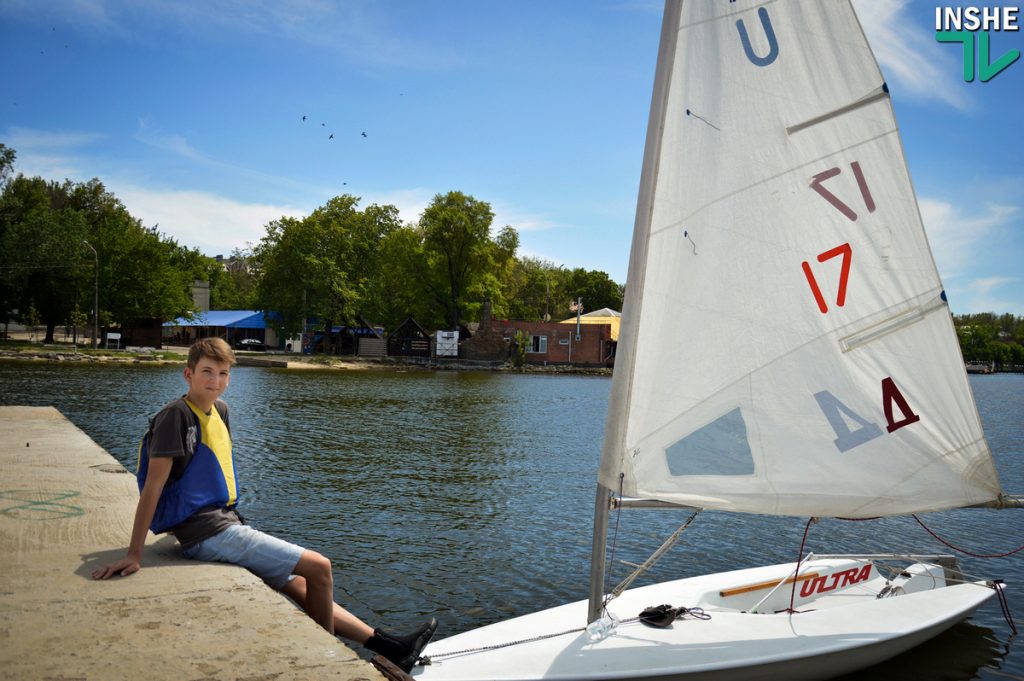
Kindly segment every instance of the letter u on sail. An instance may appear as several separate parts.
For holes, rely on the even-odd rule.
[[[755,54],[743,20],[737,20],[736,24],[745,53],[748,59],[757,66],[766,66],[774,62],[778,56],[779,50],[778,42],[772,27],[768,11],[763,7],[758,9],[758,16],[769,45],[769,50],[767,55],[760,57]]]

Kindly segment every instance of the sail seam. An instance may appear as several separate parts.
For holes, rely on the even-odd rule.
[[[811,159],[806,162],[739,188],[704,204],[683,217],[657,229],[650,229],[649,236],[655,236],[669,230],[678,228],[709,208],[753,188],[773,181],[800,170],[820,163],[827,158],[864,146],[891,135],[898,134],[898,130],[894,128],[846,147],[834,150],[819,157]]]

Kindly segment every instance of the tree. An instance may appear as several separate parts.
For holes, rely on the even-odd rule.
[[[163,235],[155,228],[144,227],[99,180],[94,178],[87,183],[68,184],[69,205],[81,214],[86,224],[86,238],[97,251],[99,263],[99,318],[105,317],[129,330],[139,321],[145,319],[172,319],[186,314],[192,310],[191,287],[195,279],[204,278],[203,257],[196,249],[190,249]]]
[[[31,307],[38,312],[39,322],[46,326],[45,342],[54,342],[54,328],[66,320],[85,282],[82,268],[85,248],[80,244],[85,235],[85,224],[81,216],[68,203],[68,185],[20,175],[5,186],[0,202],[0,283],[0,311],[9,314],[15,309],[25,310]]]
[[[375,306],[374,290],[382,243],[389,234],[400,227],[397,207],[372,205],[361,211],[357,209],[359,197],[344,195],[333,199],[304,219],[283,218],[266,225],[266,234],[253,251],[252,263],[257,281],[256,296],[257,308],[277,311],[281,315],[277,325],[286,336],[303,330],[307,319],[316,318],[327,327],[337,322],[352,324],[358,315]]]
[[[255,309],[256,281],[251,262],[252,252],[235,249],[228,260],[222,262],[214,258],[206,258],[205,279],[210,282],[211,310],[244,310]]]
[[[13,170],[14,162],[16,158],[16,151],[0,143],[0,191],[5,188],[9,177]]]
[[[512,227],[505,227],[493,241],[490,236],[493,213],[489,204],[457,191],[437,194],[421,216],[418,227],[422,257],[411,263],[414,272],[419,275],[421,284],[442,313],[449,328],[457,328],[469,312],[474,311],[488,298],[502,306],[501,285],[496,276],[508,268],[518,246],[518,236]]]
[[[564,290],[570,300],[574,301],[578,298],[582,298],[585,308],[584,312],[598,310],[604,308],[609,308],[621,312],[623,300],[623,287],[612,280],[605,272],[580,268],[576,268],[568,272],[564,285]]]
[[[200,254],[163,237],[155,228],[144,228],[104,186],[97,178],[85,183],[57,182],[19,176],[6,184],[0,197],[0,275],[0,313],[35,307],[46,327],[46,342],[52,342],[55,326],[65,324],[75,308],[92,310],[98,263],[99,305],[96,316],[118,324],[129,333],[140,319],[175,318],[191,309],[190,285],[201,272]]]
[[[995,362],[1000,369],[1009,364],[1018,365],[1024,363],[1024,346],[1022,336],[1024,329],[1024,318],[1008,314],[981,313],[955,316],[954,321],[962,355],[966,361]]]

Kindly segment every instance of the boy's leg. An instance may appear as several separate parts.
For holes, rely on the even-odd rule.
[[[363,645],[373,634],[373,629],[364,622],[338,604],[332,602],[333,610],[333,616],[334,634]],[[308,588],[304,577],[296,577],[281,590],[301,607],[308,612],[306,601]]]
[[[301,605],[310,617],[331,634],[336,632],[335,625],[333,593],[333,579],[331,562],[325,557],[313,551],[305,550],[292,572],[303,579],[305,593]],[[288,594],[287,585],[284,590]]]

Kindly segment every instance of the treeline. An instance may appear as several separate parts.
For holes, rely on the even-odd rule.
[[[394,205],[359,206],[359,198],[349,195],[335,197],[303,219],[284,217],[267,224],[263,238],[247,250],[236,250],[225,263],[205,256],[133,218],[98,179],[83,183],[12,176],[15,152],[0,143],[0,316],[34,326],[46,325],[48,342],[58,326],[82,327],[91,323],[92,300],[98,275],[99,325],[129,329],[141,320],[171,319],[192,313],[191,287],[195,280],[210,281],[211,309],[258,309],[278,312],[274,324],[287,336],[301,331],[305,322],[314,321],[319,328],[357,324],[360,319],[393,328],[410,314],[428,329],[453,328],[478,319],[484,302],[490,300],[494,317],[535,320],[568,318],[570,302],[582,297],[586,311],[608,307],[621,311],[623,288],[602,271],[563,268],[545,260],[518,256],[519,236],[510,225],[492,233],[494,215],[489,204],[457,191],[437,195],[415,223],[403,224]]]
[[[997,369],[1024,366],[1024,318],[1009,314],[980,313],[982,314],[954,315],[954,322],[963,356],[966,362],[995,362]]]

